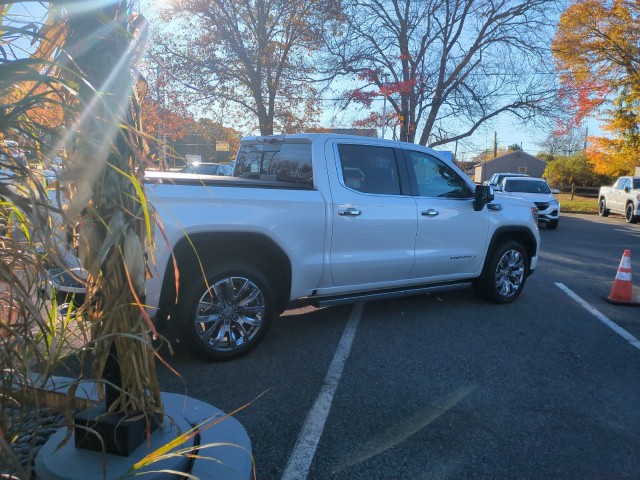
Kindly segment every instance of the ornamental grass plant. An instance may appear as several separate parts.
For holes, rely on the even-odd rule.
[[[109,406],[110,412],[126,416],[163,412],[155,366],[154,329],[143,308],[146,268],[145,251],[152,251],[153,216],[142,187],[146,147],[140,126],[140,101],[146,85],[133,66],[140,55],[142,17],[131,17],[126,2],[112,2],[87,9],[88,1],[49,2],[49,9],[42,7],[41,20],[26,16],[25,1],[0,6],[0,232],[0,459],[0,471],[22,478],[31,478],[31,461],[37,450],[36,440],[25,443],[26,453],[14,448],[24,434],[24,426],[33,420],[32,440],[38,438],[39,418],[47,402],[42,386],[68,356],[90,357],[91,371],[74,372],[67,400],[71,400],[79,383],[90,380],[105,385],[105,365],[110,355],[117,355],[116,399]],[[72,309],[63,309],[46,279],[50,268],[69,269],[68,257],[77,253],[87,270],[85,302]],[[66,404],[66,424],[71,425],[71,401]],[[64,156],[61,169],[59,160],[61,151]]]
[[[154,327],[143,306],[148,262],[153,263],[155,216],[144,194],[143,179],[151,138],[144,136],[140,120],[147,84],[135,66],[142,53],[146,29],[144,18],[131,12],[127,1],[89,2],[78,0],[63,0],[41,4],[40,17],[25,14],[34,2],[0,4],[0,201],[0,478],[33,479],[33,459],[50,434],[66,424],[69,433],[59,448],[70,440],[74,411],[79,408],[76,393],[83,383],[95,384],[109,414],[146,419],[149,436],[151,419],[163,418],[164,412],[155,364],[160,347]],[[203,421],[130,467],[128,476],[139,475],[138,470],[173,456],[221,461],[203,450],[229,444],[220,442],[204,445],[189,443],[202,432],[225,419],[221,417]],[[50,380],[63,371],[68,378],[65,395],[51,399]],[[84,286],[83,294],[65,295],[62,288],[55,289],[57,275]]]

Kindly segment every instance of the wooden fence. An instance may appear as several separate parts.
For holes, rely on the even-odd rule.
[[[562,193],[571,193],[571,198],[573,201],[574,195],[580,195],[580,196],[596,198],[598,197],[600,187],[591,187],[577,186],[574,184],[568,185],[557,186],[551,187],[558,189]]]

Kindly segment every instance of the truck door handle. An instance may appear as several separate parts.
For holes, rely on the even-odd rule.
[[[358,210],[354,208],[349,208],[345,210],[339,210],[338,213],[339,216],[353,217],[361,215],[361,210]]]
[[[423,216],[434,217],[438,215],[440,213],[436,210],[432,209],[427,209],[429,210],[422,211],[421,214]]]

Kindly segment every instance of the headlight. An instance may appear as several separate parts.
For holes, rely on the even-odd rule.
[[[555,200],[552,200],[548,203],[551,205],[559,205],[559,202],[558,201],[554,199]]]
[[[538,220],[539,213],[539,209],[536,207],[531,207],[531,212],[535,223],[537,224]]]

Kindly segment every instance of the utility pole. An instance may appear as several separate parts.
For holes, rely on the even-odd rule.
[[[584,145],[583,150],[584,151],[588,150],[587,149],[588,130],[588,124],[585,129]]]
[[[383,102],[382,125],[382,138],[385,138],[386,124],[386,104],[387,96],[385,87],[387,82],[388,76],[388,74],[382,74],[381,77],[383,81],[382,85],[382,89],[384,97]]]
[[[157,128],[158,128],[157,138],[160,139],[160,133],[162,133],[162,156],[160,162],[160,171],[167,171],[166,158],[166,141],[165,134],[164,105],[164,95],[161,89],[160,78],[160,68],[159,64],[156,68],[157,98],[158,107],[157,107],[159,119],[162,118],[162,125],[158,124]]]
[[[496,158],[497,156],[497,132],[494,132],[494,147],[493,158]]]

